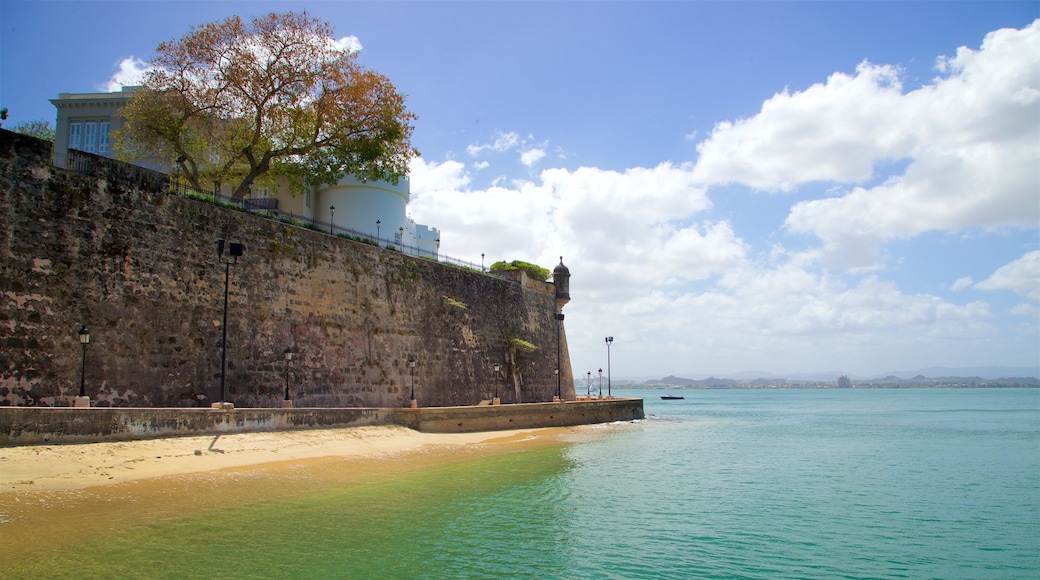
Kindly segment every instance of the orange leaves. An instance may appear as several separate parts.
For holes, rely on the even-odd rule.
[[[347,173],[395,181],[407,171],[407,162],[415,153],[409,144],[415,116],[406,109],[404,99],[385,76],[365,69],[356,62],[356,54],[334,39],[332,26],[305,13],[288,13],[259,16],[245,23],[238,16],[192,28],[183,38],[161,43],[144,88],[127,107],[128,134],[143,132],[162,142],[162,150],[190,160],[188,164],[199,168],[199,180],[237,183],[236,195],[244,195],[250,183],[274,164],[287,171],[305,172],[307,184],[333,183]],[[156,107],[168,109],[157,116]]]

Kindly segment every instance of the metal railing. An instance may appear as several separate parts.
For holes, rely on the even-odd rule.
[[[223,205],[235,206],[242,211],[246,211],[263,218],[271,219],[299,227],[303,227],[317,232],[379,247],[385,250],[398,252],[407,255],[434,261],[444,264],[494,275],[484,265],[444,255],[426,248],[404,244],[397,238],[385,238],[315,219],[315,218],[278,209],[277,200],[272,198],[249,198],[241,199],[216,193],[203,192],[175,186],[175,193],[181,196],[202,201],[218,202]]]
[[[163,180],[168,183],[173,193],[180,196],[235,208],[258,216],[309,229],[326,234],[376,246],[382,249],[396,252],[498,277],[481,264],[440,254],[437,250],[403,244],[400,240],[384,238],[317,220],[311,217],[278,210],[278,200],[274,198],[236,198],[223,195],[218,192],[201,192],[184,187],[177,175],[172,176],[162,172],[95,154],[70,149],[63,153],[55,152],[53,162],[55,166],[86,175],[96,175],[101,172],[124,173],[129,169],[149,178]]]

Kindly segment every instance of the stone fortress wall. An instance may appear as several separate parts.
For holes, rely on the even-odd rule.
[[[217,260],[217,239],[243,242],[245,253],[231,269],[227,334],[226,400],[238,407],[279,407],[286,386],[285,346],[296,353],[290,367],[290,393],[296,407],[407,407],[413,386],[419,407],[475,405],[498,394],[503,404],[551,401],[556,392],[557,323],[553,284],[505,278],[451,266],[276,221],[168,194],[168,176],[99,157],[87,175],[52,166],[51,144],[0,129],[0,406],[69,406],[79,389],[82,351],[76,332],[86,324],[92,337],[85,351],[85,389],[94,406],[135,407],[207,406],[220,399],[220,362],[225,269]],[[571,401],[575,395],[565,333],[560,333],[562,396]],[[531,353],[515,347],[517,338],[539,347]],[[407,362],[411,355],[417,362],[413,372]]]

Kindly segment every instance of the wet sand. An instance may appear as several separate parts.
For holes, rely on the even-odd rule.
[[[0,448],[0,536],[18,540],[0,542],[0,561],[37,557],[99,535],[119,533],[154,522],[281,498],[393,476],[400,473],[548,445],[561,445],[581,436],[581,428],[559,428],[463,434],[428,434],[396,426],[199,436],[127,442]]]

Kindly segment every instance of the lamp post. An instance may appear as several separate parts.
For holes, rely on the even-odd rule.
[[[377,220],[376,222],[377,230],[377,235],[376,239],[377,243],[377,247],[379,245],[380,233],[381,224],[381,220]]]
[[[89,399],[85,394],[85,356],[86,348],[90,341],[90,335],[89,331],[85,325],[81,325],[78,334],[79,341],[82,346],[81,371],[81,382],[78,396],[75,400],[74,407],[89,407]]]
[[[500,405],[499,389],[500,375],[501,364],[496,362],[493,366],[494,372],[495,393],[492,401],[492,405]]]
[[[591,371],[587,371],[587,398],[590,398],[591,394]]]
[[[417,362],[413,355],[409,355],[408,362],[407,360],[410,373],[411,393],[410,408],[417,408],[417,402],[415,398],[414,385],[414,371]]]
[[[608,398],[611,398],[612,394],[611,393],[610,354],[610,347],[613,341],[613,337],[610,336],[605,338],[608,354],[608,370],[607,368],[608,376]]]
[[[226,399],[225,381],[226,369],[226,348],[229,283],[230,266],[237,263],[238,257],[242,256],[244,249],[243,244],[235,242],[230,242],[228,250],[228,258],[225,259],[224,254],[225,244],[226,240],[222,239],[217,241],[218,249],[218,262],[225,264],[225,281],[223,315],[222,334],[221,371],[221,380],[220,405],[222,409]]]
[[[334,213],[335,207],[334,205],[330,205],[330,235],[334,235]]]
[[[481,255],[481,271],[483,274],[484,270],[484,267],[485,253],[482,252]]]
[[[292,400],[290,398],[290,364],[293,357],[292,347],[286,346],[283,351],[285,360],[285,387],[284,398],[282,404],[282,408],[289,408],[293,406]]]
[[[564,314],[558,311],[554,313],[554,318],[557,322],[557,364],[556,366],[557,392],[556,396],[557,400],[562,400],[561,379],[561,375],[560,371],[561,367],[561,333],[562,323],[564,319]]]
[[[600,369],[598,369],[599,380],[598,387],[598,398],[602,398],[602,379],[603,371],[601,367]]]

